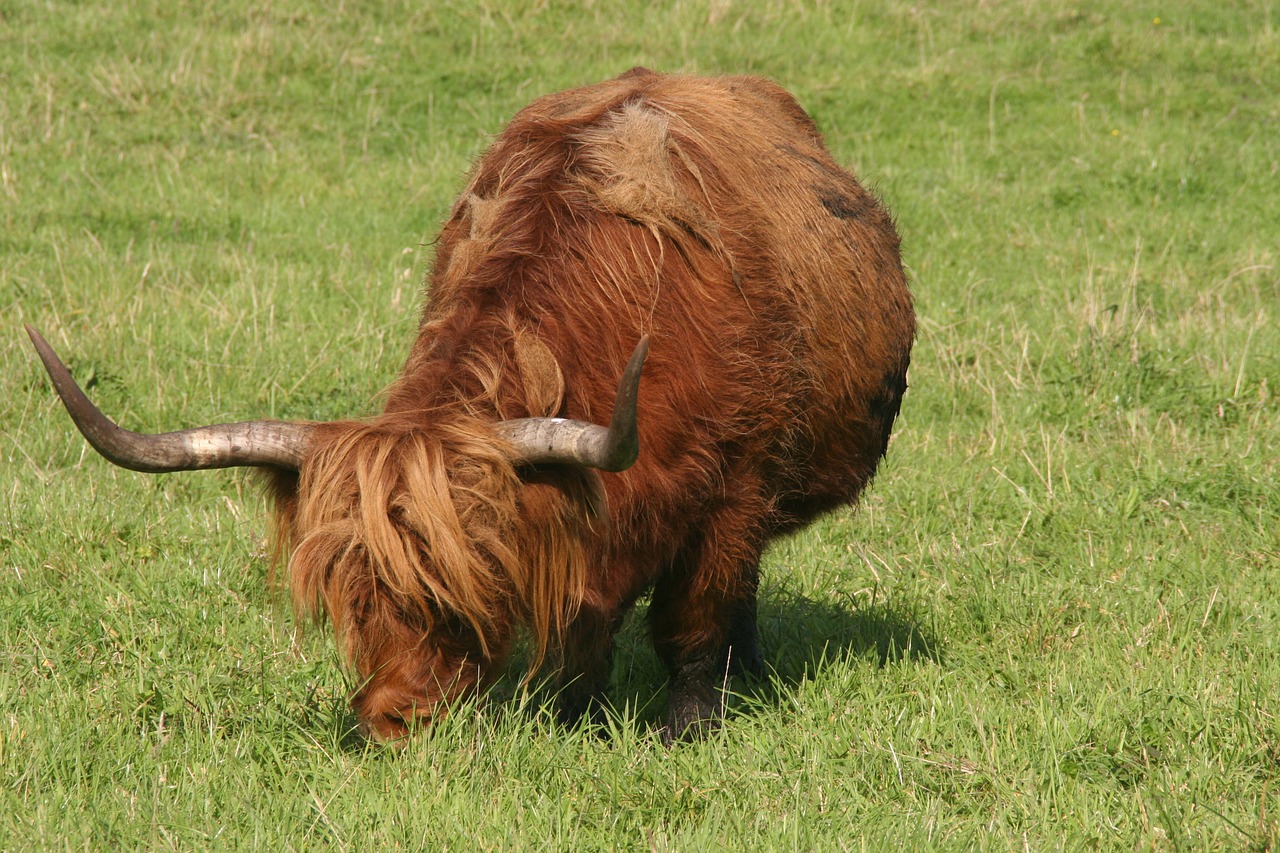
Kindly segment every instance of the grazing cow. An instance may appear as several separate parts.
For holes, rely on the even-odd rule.
[[[762,671],[756,613],[758,563],[767,542],[857,498],[877,470],[904,392],[915,321],[891,216],[826,150],[814,123],[788,93],[765,79],[668,76],[638,68],[611,81],[538,99],[521,111],[479,160],[439,239],[419,333],[380,417],[329,423],[247,422],[147,437],[122,430],[94,409],[38,334],[31,335],[68,409],[89,441],[114,463],[147,472],[255,465],[267,470],[274,503],[274,543],[300,613],[329,619],[360,686],[351,701],[365,733],[394,739],[493,679],[522,624],[529,630],[538,668],[549,653],[559,680],[558,713],[567,722],[598,713],[610,673],[613,637],[630,606],[649,590],[652,640],[671,677],[666,736],[696,736],[719,718],[727,674]],[[617,371],[636,348],[619,386]]]

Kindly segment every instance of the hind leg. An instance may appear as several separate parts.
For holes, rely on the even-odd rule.
[[[749,597],[734,613],[730,628],[728,658],[728,670],[731,675],[748,676],[755,678],[762,678],[764,674],[764,661],[757,618],[757,588],[758,564],[751,572],[753,582]]]

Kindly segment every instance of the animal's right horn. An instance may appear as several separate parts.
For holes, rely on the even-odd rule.
[[[308,423],[269,421],[256,421],[214,425],[154,435],[136,433],[121,428],[97,409],[75,382],[68,370],[42,336],[29,324],[26,329],[58,393],[77,428],[99,453],[114,464],[137,471],[155,473],[246,466],[267,466],[291,470],[300,469],[315,425]]]

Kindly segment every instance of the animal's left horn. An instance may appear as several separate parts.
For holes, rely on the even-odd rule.
[[[135,433],[120,427],[97,409],[75,382],[69,371],[42,336],[29,324],[26,329],[58,393],[77,428],[99,453],[114,464],[137,471],[155,473],[246,466],[268,466],[291,470],[299,470],[314,428],[314,424],[271,421],[256,421],[214,425],[154,435]]]
[[[637,423],[637,402],[639,382],[649,343],[647,335],[638,342],[620,381],[610,425],[607,429],[598,425],[582,421],[556,418],[529,418],[504,421],[498,425],[499,434],[515,447],[514,461],[520,464],[569,464],[615,472],[629,468],[638,459],[639,443]]]

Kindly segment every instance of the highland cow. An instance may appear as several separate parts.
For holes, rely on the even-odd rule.
[[[379,417],[320,424],[258,421],[149,436],[123,431],[95,409],[34,329],[31,336],[75,422],[95,447],[114,463],[146,472],[256,465],[267,472],[273,502],[274,546],[300,614],[332,621],[342,653],[360,685],[351,701],[365,733],[394,739],[492,681],[524,625],[538,666],[555,673],[558,716],[569,722],[600,713],[610,673],[614,635],[627,611],[648,591],[651,638],[670,675],[667,737],[695,736],[719,720],[728,673],[762,673],[756,614],[759,561],[769,541],[859,497],[883,456],[904,391],[915,322],[894,225],[885,208],[830,157],[812,120],[787,92],[764,79],[667,76],[638,68],[614,80],[538,99],[521,111],[479,159],[439,238],[418,337]],[[635,349],[619,386],[619,368]]]

